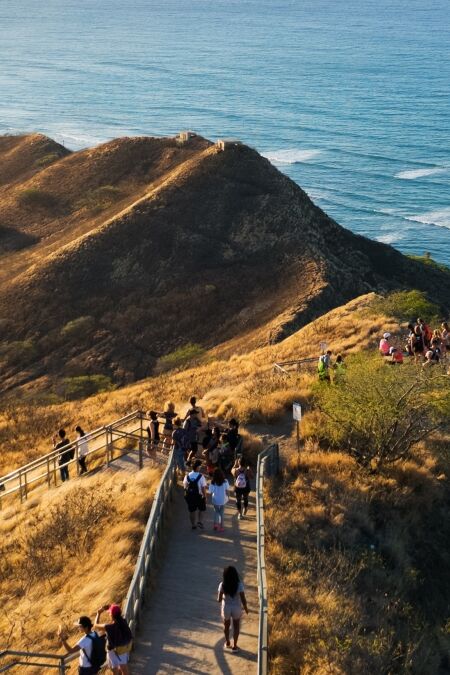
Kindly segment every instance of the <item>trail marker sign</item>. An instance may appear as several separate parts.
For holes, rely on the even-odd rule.
[[[298,422],[300,422],[302,418],[302,414],[301,405],[298,403],[294,402],[293,405],[293,419]]]
[[[319,347],[321,354],[325,354],[326,351],[328,346],[327,342],[323,341],[322,340],[319,344]]]

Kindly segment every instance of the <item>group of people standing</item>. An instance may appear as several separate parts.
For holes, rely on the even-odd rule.
[[[53,448],[58,451],[58,462],[60,469],[61,480],[64,482],[69,479],[69,462],[74,459],[75,453],[75,449],[68,437],[64,428],[60,428],[57,434],[52,438]],[[86,458],[89,452],[88,444],[85,432],[78,424],[74,429],[77,435],[78,455],[79,473],[82,474],[87,472]]]
[[[447,322],[442,322],[441,327],[433,330],[428,325],[422,318],[418,318],[415,323],[412,322],[408,324],[408,334],[404,348],[392,344],[392,336],[390,332],[385,332],[379,343],[379,353],[392,364],[402,364],[405,356],[413,357],[415,363],[422,363],[423,367],[429,367],[438,363],[447,358],[447,353],[450,349],[450,334],[449,327]]]

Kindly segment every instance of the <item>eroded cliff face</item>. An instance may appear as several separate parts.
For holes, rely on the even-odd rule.
[[[205,139],[198,138],[180,147],[174,139],[119,139],[109,144],[55,160],[29,180],[4,185],[0,193],[0,215],[9,227],[15,212],[18,234],[36,239],[23,242],[22,250],[4,254],[3,286],[0,292],[0,327],[2,340],[32,345],[22,356],[4,361],[3,382],[7,384],[48,373],[65,374],[107,373],[121,383],[150,374],[156,358],[189,341],[210,347],[238,334],[265,327],[266,341],[278,341],[327,310],[370,290],[385,291],[395,288],[418,288],[432,293],[434,299],[444,304],[450,300],[450,275],[409,260],[389,246],[357,236],[339,226],[311,202],[306,193],[253,150],[239,144],[220,152]],[[33,205],[26,198],[32,188],[45,196]]]

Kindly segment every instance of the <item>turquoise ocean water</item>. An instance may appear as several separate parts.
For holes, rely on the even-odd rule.
[[[0,0],[0,134],[39,130],[76,149],[122,135],[168,135],[188,127],[212,139],[225,136],[238,137],[268,157],[312,196],[313,200],[340,223],[354,231],[391,244],[408,254],[430,251],[435,258],[450,265],[450,0],[443,0],[205,0]]]

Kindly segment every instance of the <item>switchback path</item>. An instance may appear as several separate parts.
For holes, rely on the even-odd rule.
[[[213,507],[208,503],[204,531],[191,529],[182,489],[179,485],[175,491],[172,516],[167,528],[166,544],[159,569],[155,573],[147,607],[142,616],[132,660],[132,675],[171,675],[175,674],[208,675],[252,675],[256,672],[258,633],[258,607],[256,551],[256,521],[254,493],[251,493],[249,512],[245,519],[238,521],[232,492],[225,513],[225,533],[219,534],[213,530]],[[216,600],[218,586],[222,576],[223,566],[235,565],[244,581],[250,615],[243,615],[239,644],[240,651],[236,653],[225,649],[220,607]]]

